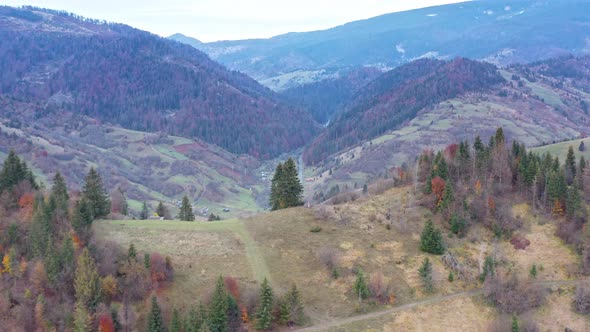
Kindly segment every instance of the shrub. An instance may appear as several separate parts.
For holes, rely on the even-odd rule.
[[[330,270],[332,270],[339,265],[340,254],[338,250],[336,248],[330,247],[324,247],[319,250],[318,256],[322,264],[323,264]]]
[[[315,233],[317,233],[321,231],[323,229],[319,226],[316,226],[312,228],[311,227],[310,232]]]
[[[574,307],[576,311],[581,314],[590,314],[590,285],[585,284],[577,287],[574,299]]]
[[[516,235],[513,235],[510,241],[510,242],[516,250],[517,249],[524,250],[528,246],[530,245],[530,241],[524,237],[525,236],[518,234],[514,234]]]
[[[513,276],[505,280],[498,276],[487,278],[484,286],[484,294],[488,301],[495,305],[501,312],[508,313],[514,313],[519,314],[542,305],[545,299],[545,292],[540,286],[533,283],[523,283]]]

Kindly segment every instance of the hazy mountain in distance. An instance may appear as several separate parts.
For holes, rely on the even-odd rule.
[[[534,0],[510,1],[485,0],[446,5],[388,14],[320,31],[286,34],[267,39],[256,39],[205,43],[201,49],[213,58],[231,68],[248,74],[271,88],[279,90],[331,76],[340,69],[352,66],[368,66],[391,68],[418,58],[432,58],[449,59],[459,56],[475,59],[484,59],[495,64],[505,64],[534,61],[569,53],[578,55],[590,52],[590,2],[581,0],[544,1]]]

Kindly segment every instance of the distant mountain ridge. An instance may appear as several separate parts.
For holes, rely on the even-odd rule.
[[[492,63],[502,65],[520,62],[531,62],[570,53],[577,55],[590,53],[590,2],[581,0],[544,1],[538,0],[504,1],[494,0],[480,0],[388,14],[320,31],[286,34],[267,39],[255,39],[207,43],[198,47],[213,58],[231,68],[245,73],[274,89],[284,89],[306,81],[310,78],[320,80],[344,68],[363,66],[391,68],[416,59],[425,57],[447,59],[459,56],[475,59],[484,59]],[[292,80],[292,85],[284,83],[285,79]]]
[[[199,138],[235,153],[245,153],[262,158],[270,158],[302,146],[315,136],[320,127],[307,112],[285,103],[282,98],[245,75],[231,71],[209,59],[207,55],[193,48],[125,25],[85,19],[69,13],[33,8],[19,9],[0,6],[0,38],[2,42],[0,49],[0,88],[2,94],[25,101],[47,106],[38,115],[43,117],[50,109],[65,110],[135,130],[150,131],[161,131],[180,136]]]

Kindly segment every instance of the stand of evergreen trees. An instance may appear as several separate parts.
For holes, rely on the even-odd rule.
[[[278,210],[302,205],[303,190],[303,186],[299,178],[296,163],[291,157],[284,164],[280,163],[277,166],[273,177],[271,181],[271,191],[269,200],[269,204],[272,210]]]

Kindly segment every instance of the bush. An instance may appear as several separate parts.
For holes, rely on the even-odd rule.
[[[325,247],[321,248],[318,254],[318,258],[320,259],[321,263],[325,265],[328,269],[333,271],[339,264],[340,255],[339,251],[335,248],[331,247]]]
[[[502,312],[511,314],[512,313],[519,314],[542,305],[545,299],[545,292],[541,287],[533,283],[522,283],[514,276],[506,280],[498,276],[487,278],[484,287],[484,294],[487,300],[493,304]]]
[[[585,284],[577,287],[574,299],[574,307],[576,311],[581,314],[590,314],[590,285]]]
[[[319,226],[316,226],[312,228],[311,227],[310,232],[315,233],[317,233],[321,231],[323,229]]]

